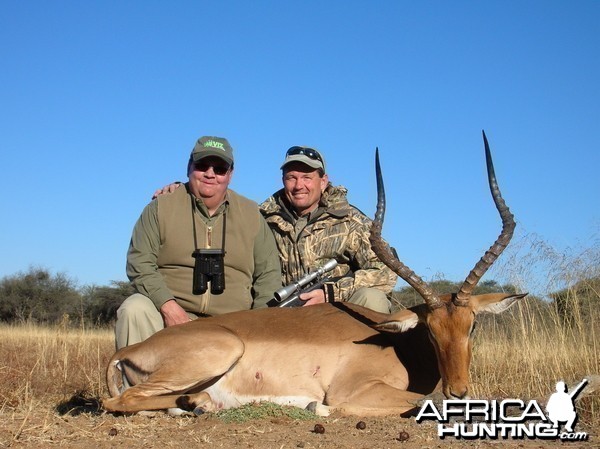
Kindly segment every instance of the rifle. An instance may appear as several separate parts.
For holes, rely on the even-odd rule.
[[[305,301],[303,301],[299,298],[300,294],[308,292],[322,287],[323,283],[327,280],[323,276],[325,273],[330,271],[336,267],[338,263],[335,259],[330,259],[320,268],[307,274],[299,280],[288,285],[278,290],[274,294],[274,298],[267,304],[272,307],[298,307],[303,305]]]
[[[573,390],[569,393],[568,393],[572,401],[573,400],[574,400],[588,383],[588,379],[584,378],[580,384]]]

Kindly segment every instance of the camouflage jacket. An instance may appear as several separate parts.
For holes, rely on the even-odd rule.
[[[320,267],[331,258],[337,259],[338,266],[328,274],[332,279],[331,286],[326,289],[329,301],[346,301],[358,288],[371,287],[390,293],[396,284],[397,276],[377,258],[370,246],[369,237],[371,220],[347,201],[347,189],[341,186],[333,186],[329,184],[322,197],[318,208],[309,215],[308,219],[300,217],[290,210],[283,189],[277,192],[260,205],[260,209],[275,237],[281,261],[283,285],[287,285],[299,279],[307,273]]]

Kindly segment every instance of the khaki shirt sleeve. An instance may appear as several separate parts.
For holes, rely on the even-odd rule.
[[[254,264],[253,287],[253,296],[254,302],[252,308],[260,308],[267,307],[267,302],[272,299],[275,291],[282,287],[282,283],[281,266],[278,252],[273,234],[262,215],[259,214],[260,228],[254,243]]]
[[[158,203],[155,199],[145,207],[134,227],[127,255],[126,273],[136,291],[150,298],[158,310],[167,301],[173,297],[158,269],[157,261],[160,244],[160,233],[158,219]]]

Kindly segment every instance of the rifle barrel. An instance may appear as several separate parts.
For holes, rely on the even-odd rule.
[[[316,279],[321,277],[325,273],[336,267],[338,263],[335,259],[330,259],[320,268],[314,271],[310,272],[294,283],[292,283],[276,291],[274,294],[275,299],[279,302],[283,301],[296,292],[300,293],[301,289]]]

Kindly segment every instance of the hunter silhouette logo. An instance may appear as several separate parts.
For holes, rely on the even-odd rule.
[[[588,383],[588,379],[583,379],[581,383],[569,394],[566,385],[562,380],[556,383],[556,392],[552,394],[548,401],[546,408],[548,414],[548,418],[553,422],[555,428],[559,428],[559,422],[566,422],[565,428],[566,432],[573,433],[573,427],[577,419],[577,416],[574,404],[574,400]]]
[[[520,399],[488,400],[444,400],[440,407],[430,399],[425,401],[416,418],[417,424],[424,420],[436,420],[438,424],[438,434],[439,438],[454,437],[458,439],[509,439],[553,439],[586,441],[589,435],[584,432],[574,432],[577,416],[574,401],[588,383],[588,379],[584,379],[569,393],[565,382],[559,381],[556,385],[556,391],[547,399],[546,414],[536,400],[524,401]],[[561,423],[566,424],[561,432]]]

